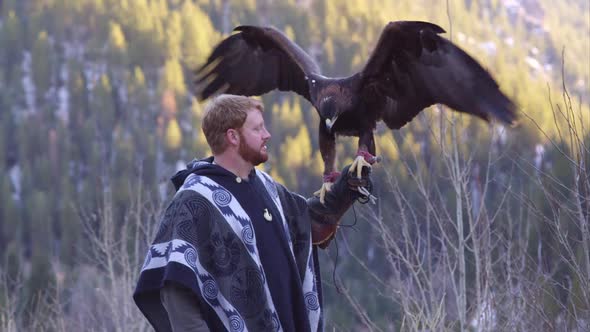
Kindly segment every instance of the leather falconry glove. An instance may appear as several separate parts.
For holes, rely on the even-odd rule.
[[[312,240],[313,244],[325,249],[334,237],[341,219],[344,214],[352,205],[356,201],[363,203],[370,201],[374,202],[375,198],[371,193],[373,186],[370,177],[371,168],[363,168],[361,179],[355,174],[348,172],[350,164],[342,170],[341,174],[334,183],[330,191],[326,193],[324,205],[321,203],[319,197],[314,196],[307,199],[307,204],[309,208],[312,221]]]

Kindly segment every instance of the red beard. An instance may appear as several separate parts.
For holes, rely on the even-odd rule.
[[[268,154],[262,151],[262,147],[257,150],[252,148],[246,144],[246,140],[244,136],[239,132],[240,138],[240,143],[239,147],[238,152],[243,159],[249,162],[253,165],[256,166],[267,161],[268,159]]]

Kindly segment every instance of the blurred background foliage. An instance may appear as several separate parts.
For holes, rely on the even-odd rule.
[[[568,163],[559,163],[560,152],[569,148],[563,133],[570,124],[551,109],[567,110],[567,101],[562,98],[566,86],[584,143],[589,144],[590,61],[590,4],[587,0],[567,1],[537,0],[452,0],[446,1],[308,0],[0,0],[0,252],[2,271],[10,276],[24,275],[23,295],[17,309],[24,316],[35,309],[36,296],[60,283],[73,283],[80,278],[79,267],[94,264],[87,245],[88,233],[80,219],[102,220],[96,217],[105,211],[105,193],[109,194],[115,228],[127,219],[133,198],[140,195],[143,200],[163,207],[173,192],[169,177],[191,159],[205,157],[210,153],[200,127],[203,106],[191,94],[192,70],[204,62],[212,47],[240,24],[272,25],[282,30],[317,60],[326,75],[346,76],[362,68],[385,23],[395,20],[428,20],[447,30],[446,36],[462,47],[494,74],[503,90],[518,103],[522,122],[516,129],[494,127],[472,118],[458,117],[460,153],[474,165],[483,165],[495,158],[491,177],[499,182],[491,188],[485,205],[498,206],[508,179],[542,206],[543,198],[529,183],[533,169],[542,169],[570,185],[572,170]],[[271,158],[263,168],[293,191],[309,196],[321,183],[322,162],[318,150],[317,128],[318,117],[307,101],[293,94],[273,92],[262,97],[268,127],[273,136],[270,142]],[[377,127],[377,151],[385,160],[376,168],[376,187],[384,217],[395,226],[395,212],[390,210],[391,192],[385,176],[396,177],[400,188],[416,199],[416,210],[422,206],[408,171],[420,172],[436,188],[448,188],[444,179],[434,177],[444,166],[440,160],[443,144],[432,137],[451,138],[442,131],[449,112],[435,106],[401,130],[394,133],[384,127]],[[353,263],[341,257],[338,273],[379,326],[399,325],[400,309],[368,289],[367,279]],[[359,220],[356,232],[346,229],[352,249],[379,273],[387,276],[388,271],[371,230]],[[355,326],[359,320],[332,287],[327,286],[327,318],[335,326]],[[356,151],[356,139],[341,139],[338,146],[340,167],[351,161]],[[540,221],[529,243],[533,252],[540,241],[551,242]],[[332,281],[329,255],[323,255],[326,283]],[[572,198],[565,192],[558,201],[566,204]],[[146,214],[143,223],[158,222]],[[354,223],[355,215],[349,214],[345,223]],[[118,228],[121,241],[129,238]],[[450,206],[455,195],[448,189]],[[567,274],[567,266],[560,265],[561,273]]]

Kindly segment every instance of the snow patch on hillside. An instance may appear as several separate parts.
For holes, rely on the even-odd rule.
[[[60,70],[60,81],[64,83],[58,88],[58,106],[57,115],[60,120],[64,123],[68,124],[69,114],[69,97],[68,84],[67,84],[69,76],[69,72],[67,66],[62,66]]]
[[[32,59],[30,51],[25,51],[23,56],[22,69],[23,75],[22,79],[22,83],[25,95],[25,108],[24,113],[36,113],[35,96],[35,88],[32,77]]]

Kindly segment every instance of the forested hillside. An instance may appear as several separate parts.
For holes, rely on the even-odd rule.
[[[318,61],[326,75],[346,76],[362,68],[385,23],[396,20],[428,20],[446,29],[446,36],[481,62],[497,79],[502,90],[518,104],[520,126],[508,128],[455,114],[445,107],[432,107],[398,132],[377,127],[377,151],[384,159],[374,169],[376,204],[359,205],[347,215],[337,239],[322,255],[327,327],[338,331],[381,330],[466,330],[498,331],[565,330],[588,331],[590,324],[590,175],[590,3],[586,0],[564,1],[538,0],[379,1],[375,0],[0,0],[0,331],[40,330],[147,330],[147,323],[133,305],[131,295],[149,241],[174,187],[167,180],[190,160],[210,155],[200,125],[204,105],[192,97],[192,71],[204,62],[212,47],[239,24],[270,24],[282,30]],[[270,158],[263,168],[290,189],[308,196],[320,186],[323,167],[317,141],[318,116],[306,100],[289,93],[272,92],[262,97],[270,138]],[[351,161],[356,151],[356,139],[339,139],[339,167]]]

